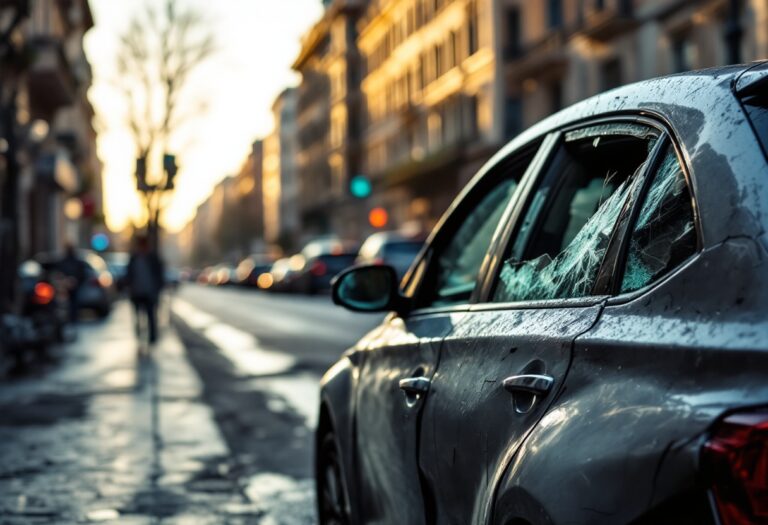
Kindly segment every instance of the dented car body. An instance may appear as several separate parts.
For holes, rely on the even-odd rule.
[[[768,64],[764,63],[676,75],[634,84],[592,98],[561,111],[518,136],[487,163],[445,214],[395,295],[368,308],[364,298],[376,295],[370,287],[357,303],[343,295],[375,277],[384,283],[388,276],[369,269],[353,269],[337,277],[333,299],[355,310],[392,310],[383,323],[346,353],[323,377],[317,444],[318,503],[322,523],[558,524],[675,523],[765,523],[768,467],[741,468],[732,476],[722,449],[710,445],[731,413],[763,427],[751,448],[768,465],[768,172],[766,131]]]

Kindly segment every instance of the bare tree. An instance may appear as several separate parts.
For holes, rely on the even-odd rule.
[[[157,182],[156,188],[144,192],[147,200],[148,224],[157,223],[160,211],[161,189],[165,187],[160,159],[168,149],[170,140],[188,115],[180,112],[180,97],[194,69],[214,52],[214,36],[206,27],[203,13],[189,7],[179,7],[177,0],[164,0],[162,8],[157,9],[149,5],[130,21],[127,31],[120,38],[120,46],[117,57],[118,86],[125,98],[127,109],[127,122],[136,145],[137,157],[145,159],[148,180]]]

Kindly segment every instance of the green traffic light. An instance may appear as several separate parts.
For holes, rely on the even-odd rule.
[[[350,181],[350,192],[354,197],[362,199],[367,197],[371,195],[372,189],[371,183],[369,179],[362,175],[358,175],[353,177]]]

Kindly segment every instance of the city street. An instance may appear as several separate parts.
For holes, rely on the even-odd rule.
[[[0,440],[0,524],[103,522],[126,523],[231,523],[301,524],[315,522],[312,474],[312,431],[316,417],[319,378],[341,351],[378,322],[379,316],[354,315],[332,305],[327,297],[276,296],[237,288],[200,287],[188,284],[164,302],[161,313],[162,336],[149,357],[143,353],[133,337],[130,304],[121,300],[106,322],[86,321],[81,324],[77,341],[57,350],[57,359],[35,375],[6,381],[0,388]]]

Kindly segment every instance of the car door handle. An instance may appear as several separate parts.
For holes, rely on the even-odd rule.
[[[529,393],[540,396],[546,395],[550,390],[554,382],[554,378],[548,375],[536,374],[523,374],[509,377],[503,380],[503,387],[508,391],[513,393],[518,392],[522,392]]]
[[[430,385],[430,379],[423,377],[412,377],[399,380],[399,388],[407,394],[414,395],[424,394],[428,392]]]

